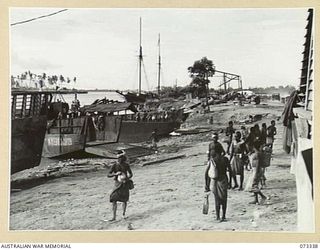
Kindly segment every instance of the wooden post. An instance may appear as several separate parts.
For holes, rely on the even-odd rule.
[[[226,73],[223,73],[223,79],[225,94],[227,92],[226,81]]]
[[[26,103],[27,95],[23,95],[22,106],[21,114],[21,118],[25,116],[26,110]]]
[[[17,99],[16,95],[13,95],[12,98],[11,111],[12,119],[14,119],[16,114],[16,99]]]

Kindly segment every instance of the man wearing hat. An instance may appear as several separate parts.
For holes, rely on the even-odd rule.
[[[129,199],[129,189],[131,189],[130,185],[130,181],[131,183],[133,182],[129,179],[133,176],[130,166],[126,161],[125,151],[121,150],[117,152],[117,154],[118,162],[113,165],[110,170],[107,177],[111,178],[113,177],[115,182],[115,186],[110,195],[110,201],[112,204],[113,214],[113,218],[109,221],[113,221],[116,220],[117,202],[122,202],[123,212],[123,217],[125,218],[126,209],[127,207],[127,203]]]

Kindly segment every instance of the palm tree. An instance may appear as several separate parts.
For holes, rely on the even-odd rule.
[[[60,75],[59,79],[61,83],[65,82],[64,76],[62,75]]]

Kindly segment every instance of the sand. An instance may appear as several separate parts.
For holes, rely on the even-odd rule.
[[[121,218],[121,205],[118,206],[118,216],[115,222],[103,221],[112,218],[112,212],[109,196],[113,186],[113,180],[107,177],[109,166],[94,168],[90,171],[75,171],[22,190],[18,192],[12,192],[10,199],[10,230],[203,230],[226,231],[296,231],[297,219],[297,208],[295,176],[290,173],[290,155],[285,154],[282,149],[282,129],[281,122],[277,121],[278,134],[275,141],[273,158],[270,167],[266,169],[267,186],[262,192],[269,198],[264,205],[248,205],[253,199],[250,193],[243,191],[229,190],[228,197],[227,222],[215,222],[214,202],[213,194],[209,195],[210,205],[208,215],[202,214],[202,205],[204,197],[204,172],[206,165],[206,153],[210,139],[210,133],[191,135],[162,139],[159,144],[160,148],[159,153],[139,160],[131,164],[135,187],[130,193],[126,219]],[[248,114],[263,114],[263,119],[257,123],[265,122],[269,124],[271,120],[280,117],[283,107],[278,103],[270,103],[266,105],[248,105],[241,107],[230,104],[224,105],[212,106],[212,112],[207,114],[194,114],[188,118],[183,127],[209,127],[217,131],[226,126],[229,119],[243,118]],[[152,159],[164,158],[172,155],[185,155],[185,157],[151,165],[143,166],[143,162]],[[214,124],[208,124],[207,120],[210,116],[214,116]],[[250,175],[251,171],[245,171],[245,183]],[[237,129],[241,124],[234,124]],[[221,134],[221,142],[224,134]]]

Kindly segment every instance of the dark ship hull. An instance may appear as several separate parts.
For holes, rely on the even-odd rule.
[[[125,121],[123,121],[121,125],[120,131],[119,142],[133,143],[136,142],[145,142],[149,140],[150,140],[151,133],[156,129],[157,133],[160,137],[168,135],[176,129],[180,128],[180,126],[181,122],[175,121],[161,121],[151,122],[153,121],[147,122]]]
[[[158,136],[165,136],[179,128],[184,119],[183,109],[172,113],[170,117],[165,118],[164,113],[154,112],[145,112],[143,116],[137,113],[132,113],[132,111],[137,112],[131,103],[104,102],[100,103],[95,103],[81,108],[82,115],[78,117],[61,118],[49,122],[54,124],[48,125],[43,148],[43,157],[56,157],[75,152],[80,150],[84,150],[89,147],[101,144],[120,143],[137,143],[149,141],[153,131],[157,131]]]
[[[47,121],[47,110],[48,104],[51,100],[52,97],[50,92],[34,91],[12,90],[11,109],[11,113],[12,117],[11,122],[11,174],[27,169],[32,168],[40,164],[44,139],[46,131]]]

